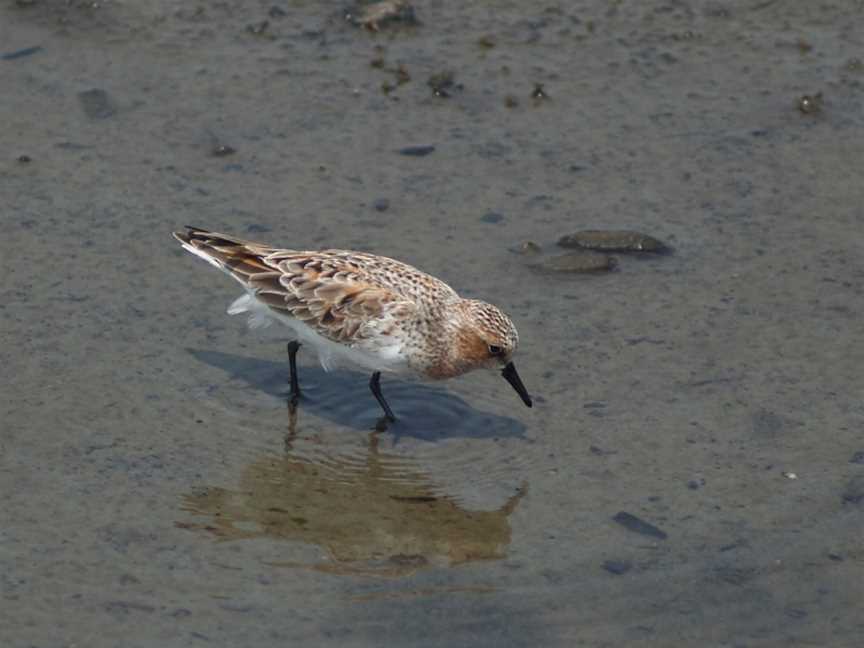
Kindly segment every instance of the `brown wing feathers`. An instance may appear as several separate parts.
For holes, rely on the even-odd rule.
[[[197,228],[188,227],[186,232],[175,232],[175,237],[183,243],[212,258],[253,291],[259,300],[275,311],[305,322],[329,339],[342,342],[356,339],[362,323],[383,316],[388,307],[404,301],[390,290],[370,283],[349,260],[336,252],[300,252],[278,249]]]

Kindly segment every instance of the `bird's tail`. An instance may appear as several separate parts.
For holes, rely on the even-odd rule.
[[[186,225],[186,231],[176,231],[172,234],[186,250],[225,272],[247,286],[251,277],[265,273],[274,273],[275,268],[265,263],[264,258],[275,251],[273,247]]]

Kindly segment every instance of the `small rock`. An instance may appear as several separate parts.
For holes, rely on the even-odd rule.
[[[536,101],[540,101],[549,99],[548,95],[544,89],[543,84],[535,83],[534,88],[531,94],[532,99]]]
[[[429,564],[428,560],[425,556],[418,554],[395,554],[390,556],[387,560],[390,564],[402,567],[423,567]]]
[[[454,74],[450,71],[444,71],[431,76],[427,82],[427,84],[432,90],[435,96],[443,98],[449,98],[453,90],[463,90],[463,84],[456,84],[454,80]]]
[[[381,198],[373,201],[373,206],[377,211],[382,212],[386,211],[390,205],[390,201],[385,198]]]
[[[529,255],[535,255],[543,251],[540,245],[532,241],[527,241],[522,243],[521,243],[513,248],[511,248],[511,251],[518,254]]]
[[[30,163],[32,160],[30,156],[26,155],[20,155],[17,159],[18,162],[24,164]]]
[[[425,146],[411,146],[400,149],[398,153],[402,155],[414,157],[423,157],[428,155],[435,151],[435,146],[429,145]]]
[[[602,563],[603,569],[615,575],[621,575],[628,572],[632,568],[632,564],[628,561],[608,560]]]
[[[483,215],[480,220],[485,223],[496,224],[501,222],[505,219],[503,215],[499,213],[490,211]]]
[[[586,250],[579,250],[565,254],[554,256],[543,260],[531,266],[535,270],[546,272],[563,273],[584,273],[605,272],[613,270],[617,265],[617,260],[613,257],[597,252]]]
[[[665,539],[668,537],[666,533],[657,527],[629,513],[622,511],[613,516],[613,520],[628,530],[644,535],[661,539]]]
[[[668,247],[656,238],[635,231],[621,230],[585,230],[561,237],[558,241],[559,246],[569,248],[580,248],[603,251],[664,253],[669,251]]]
[[[237,151],[232,147],[225,144],[217,144],[213,149],[211,154],[215,157],[223,157],[231,155]]]
[[[864,464],[864,451],[855,452],[850,460],[850,463],[859,464]]]
[[[804,95],[799,98],[797,102],[797,107],[802,114],[809,115],[817,114],[822,111],[823,101],[823,97],[821,92],[814,95]]]
[[[269,21],[265,20],[260,22],[247,25],[246,30],[249,33],[253,35],[260,36],[265,34],[269,27]]]

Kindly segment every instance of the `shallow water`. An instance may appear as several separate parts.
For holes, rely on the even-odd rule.
[[[420,25],[366,32],[343,22],[339,3],[266,3],[74,2],[38,0],[0,6],[0,110],[4,156],[0,156],[2,431],[0,438],[0,643],[4,646],[377,646],[858,645],[862,631],[864,494],[861,207],[863,24],[858,3],[676,2],[550,4],[416,3]],[[223,313],[238,292],[229,280],[179,249],[169,232],[187,223],[287,246],[360,248],[405,260],[510,313],[520,330],[519,372],[537,402],[529,411],[499,376],[475,374],[434,386],[383,379],[384,392],[401,420],[385,432],[375,432],[380,410],[360,373],[325,374],[300,350],[305,401],[288,412],[285,341],[246,333],[243,321]],[[535,272],[536,259],[510,251],[533,239],[551,256],[561,235],[598,228],[641,230],[674,247],[674,255],[639,258],[620,254],[616,272],[589,276]],[[450,70],[456,83],[447,99],[434,96],[426,80]],[[821,111],[803,114],[798,100],[820,92]],[[649,525],[624,526],[612,519],[623,510]],[[408,146],[435,146],[424,158],[397,153]],[[549,99],[530,97],[539,82]]]

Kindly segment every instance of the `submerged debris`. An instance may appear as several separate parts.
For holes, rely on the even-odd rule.
[[[247,25],[246,27],[246,31],[251,34],[257,36],[263,36],[268,29],[270,24],[268,20],[264,20],[259,22]]]
[[[660,539],[665,539],[668,537],[666,533],[657,527],[629,513],[621,511],[611,519],[631,531]]]
[[[558,241],[559,246],[567,248],[580,248],[592,250],[626,252],[647,252],[660,254],[669,252],[670,248],[657,239],[639,232],[626,230],[585,230],[561,237]]]
[[[381,26],[389,22],[401,22],[412,25],[417,23],[414,9],[407,0],[384,0],[368,4],[359,4],[345,11],[345,19],[356,26],[365,28],[371,31],[379,31]]]
[[[42,46],[33,46],[2,54],[0,54],[0,60],[14,60],[26,57],[34,54],[42,50]]]
[[[617,265],[617,261],[614,257],[604,254],[587,250],[576,250],[571,252],[544,259],[530,266],[537,271],[560,273],[584,273],[605,272],[614,270]]]
[[[541,252],[542,250],[541,246],[535,242],[530,240],[521,243],[511,249],[511,251],[517,254],[528,255],[535,255]]]
[[[433,75],[428,79],[427,84],[432,90],[434,95],[438,97],[447,98],[451,97],[451,92],[455,90],[463,90],[462,84],[456,84],[454,80],[454,74],[450,71],[443,71]]]
[[[495,37],[491,35],[484,35],[478,39],[477,43],[481,48],[486,49],[490,49],[494,48],[497,44]]]
[[[550,99],[548,94],[541,83],[535,83],[532,91],[531,96],[537,102]]]
[[[811,115],[821,112],[823,103],[823,96],[821,92],[819,92],[814,95],[804,95],[799,98],[797,102],[797,107],[802,114]]]
[[[231,155],[237,151],[234,148],[226,144],[218,144],[213,147],[211,154],[215,157],[223,157]]]

